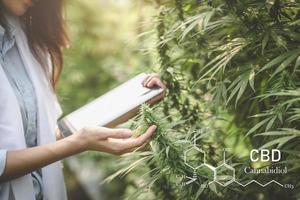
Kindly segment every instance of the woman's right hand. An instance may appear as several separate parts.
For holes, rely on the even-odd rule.
[[[132,138],[132,132],[130,129],[116,128],[114,129],[102,127],[87,127],[80,130],[78,134],[74,134],[77,138],[82,144],[83,151],[92,150],[104,152],[113,154],[118,155],[130,152],[135,150],[138,148],[143,148],[150,140],[156,129],[156,125],[153,125],[148,128],[146,132],[140,136],[136,138]]]
[[[55,142],[34,147],[26,148],[24,149],[7,151],[6,164],[4,172],[0,177],[0,183],[5,182],[24,175],[72,155],[88,150],[95,150],[119,155],[125,153],[133,151],[138,148],[143,148],[151,138],[155,131],[156,126],[150,126],[145,133],[137,138],[132,138],[132,131],[128,129],[113,129],[102,127],[90,127],[80,130],[78,134],[73,134],[70,136],[59,140]]]

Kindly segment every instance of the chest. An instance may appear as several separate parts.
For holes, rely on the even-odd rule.
[[[20,56],[18,48],[15,44],[9,45],[4,42],[4,46],[9,46],[10,48],[5,50],[1,57],[3,58],[2,62],[2,66],[5,73],[17,99],[22,118],[22,123],[25,136],[25,139],[27,147],[32,147],[37,145],[37,104],[35,90],[33,85],[26,70],[23,62]]]

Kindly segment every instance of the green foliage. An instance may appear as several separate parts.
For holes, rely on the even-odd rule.
[[[150,148],[146,152],[127,154],[124,159],[135,157],[141,161],[130,167],[130,171],[141,166],[144,174],[135,188],[127,192],[127,196],[136,199],[205,199],[300,199],[299,173],[300,159],[300,122],[299,101],[300,73],[300,2],[291,0],[259,0],[233,1],[227,0],[205,1],[157,0],[155,5],[158,13],[156,17],[157,46],[161,67],[161,74],[167,85],[168,91],[167,97],[157,108],[144,107],[141,112],[142,120],[136,120],[144,126],[155,123],[159,128]],[[200,185],[209,181],[204,171],[196,171],[199,178],[195,183],[181,188],[176,183],[182,175],[192,176],[192,170],[184,164],[183,152],[193,145],[193,135],[196,135],[196,143],[207,155],[207,162],[216,167],[222,163],[222,149],[227,149],[227,159],[236,169],[236,179],[245,182],[254,179],[264,183],[274,179],[281,182],[294,184],[295,189],[289,190],[273,185],[262,188],[252,183],[244,189],[234,183],[228,187],[222,187],[217,184],[210,184],[208,188],[201,188]],[[242,168],[249,166],[256,168],[273,164],[271,163],[250,163],[249,152],[253,148],[279,148],[283,153],[282,160],[275,165],[288,167],[287,175],[245,175]],[[126,168],[121,169],[122,174],[127,172]],[[139,178],[132,173],[127,176]],[[194,130],[205,130],[200,132]]]
[[[107,1],[107,2],[95,0],[84,1],[76,0],[68,0],[66,4],[66,20],[71,42],[70,48],[65,51],[64,58],[64,66],[61,79],[58,85],[58,92],[65,114],[69,113],[104,93],[143,69],[143,70],[152,64],[152,54],[145,56],[136,50],[143,49],[145,45],[153,40],[141,34],[149,30],[146,24],[140,24],[142,20],[151,14],[151,9],[142,4],[122,3],[122,1]]]
[[[133,129],[140,128],[141,133],[152,123],[158,126],[155,136],[148,147],[142,152],[138,151],[122,156],[117,163],[114,157],[101,154],[85,154],[80,157],[84,163],[93,161],[96,170],[111,173],[119,168],[116,173],[106,179],[111,183],[105,187],[109,199],[250,199],[300,199],[300,144],[299,72],[300,62],[300,6],[297,0],[210,0],[206,1],[194,0],[177,0],[135,1],[134,7],[126,1],[103,1],[93,0],[87,1],[69,0],[66,16],[71,35],[71,48],[66,52],[64,69],[58,90],[66,114],[96,97],[140,71],[155,71],[159,63],[162,77],[168,88],[167,96],[163,102],[152,108],[143,106],[139,115],[129,123]],[[184,187],[180,186],[184,176],[193,176],[193,170],[184,163],[184,152],[195,145],[206,153],[206,162],[215,167],[223,163],[222,151],[226,149],[226,162],[235,167],[237,180],[244,182],[254,179],[264,183],[273,179],[281,182],[294,184],[295,188],[291,191],[272,184],[264,188],[251,184],[244,189],[235,183],[226,188],[214,183],[207,188],[200,187],[212,180],[208,169],[197,169],[197,181]],[[243,167],[261,168],[272,163],[250,163],[249,152],[252,148],[279,148],[283,153],[282,160],[276,166],[288,166],[288,175],[244,175]],[[146,27],[139,24],[149,16],[155,8],[157,14]],[[197,163],[198,155],[194,154],[190,158]]]
[[[119,0],[104,0],[106,1],[92,0],[85,1],[77,0],[66,0],[66,19],[68,31],[71,40],[70,47],[64,53],[64,65],[61,77],[58,86],[57,91],[64,113],[67,114],[73,111],[97,97],[141,71],[151,71],[150,66],[154,68],[159,65],[154,63],[154,53],[147,49],[150,43],[152,44],[155,37],[150,37],[149,25],[154,9],[144,1],[134,2]],[[102,196],[97,198],[111,199],[119,199],[126,189],[125,184],[130,189],[131,179],[119,179],[117,178],[108,185],[100,186],[101,185],[86,186],[84,181],[80,186],[78,182],[80,178],[77,172],[72,170],[71,163],[65,161],[65,172],[67,187],[70,198],[83,198],[77,194],[82,193],[83,189],[87,187],[92,191],[100,190]],[[82,171],[89,171],[92,176],[93,181],[97,177],[103,178],[117,170],[116,157],[111,155],[95,152],[87,152],[75,157],[81,165]],[[85,166],[96,166],[89,168]],[[89,175],[85,174],[87,180]]]

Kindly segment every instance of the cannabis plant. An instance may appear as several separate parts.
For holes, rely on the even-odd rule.
[[[116,175],[126,175],[128,179],[134,177],[132,190],[128,191],[126,197],[134,199],[268,199],[300,199],[300,111],[299,107],[300,91],[300,3],[294,0],[215,0],[211,1],[187,0],[158,0],[152,5],[157,7],[156,23],[157,41],[156,45],[161,65],[161,74],[167,85],[168,91],[167,98],[157,106],[152,108],[146,106],[142,107],[140,115],[135,119],[133,125],[137,127],[146,126],[153,123],[158,126],[157,134],[146,151],[131,153],[123,157],[122,168]],[[249,155],[250,149],[280,149],[282,156],[280,162],[251,162]],[[235,182],[223,185],[216,183],[213,173],[214,169],[227,165],[235,170]],[[288,174],[259,174],[245,175],[243,169],[248,166],[257,169],[274,166],[287,167]],[[139,176],[134,176],[133,170],[142,166],[142,170],[138,172]],[[186,157],[190,148],[194,148],[198,151]],[[192,166],[202,166],[203,163],[208,163],[206,168]]]

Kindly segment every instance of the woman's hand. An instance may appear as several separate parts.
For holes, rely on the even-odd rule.
[[[82,129],[78,134],[72,134],[71,136],[61,139],[56,142],[34,147],[24,149],[8,151],[7,154],[5,170],[0,177],[0,183],[5,182],[24,175],[60,160],[87,150],[93,150],[116,154],[121,154],[133,151],[144,147],[150,140],[156,130],[156,126],[154,124],[148,128],[146,132],[137,138],[132,138],[132,131],[128,129],[111,129],[103,127],[91,127]],[[149,74],[142,84],[146,87],[150,87],[158,86],[165,89],[165,86],[157,74]],[[56,132],[59,138],[60,134]]]
[[[148,74],[146,78],[143,80],[142,85],[145,87],[151,88],[155,86],[162,87],[160,88],[166,89],[166,87],[162,80],[161,79],[159,75],[160,74],[153,73],[152,74]]]
[[[137,138],[132,138],[132,131],[129,129],[123,129],[119,128],[113,129],[102,127],[88,127],[83,129],[78,133],[73,136],[77,135],[77,139],[82,142],[83,151],[90,150],[105,152],[118,155],[133,151],[137,149],[142,148],[147,144],[156,130],[156,126],[153,125],[148,128],[146,132]]]
[[[71,136],[61,139],[56,142],[28,148],[24,149],[8,151],[7,153],[5,170],[0,177],[0,183],[8,181],[24,175],[60,160],[87,150],[93,150],[116,154],[121,154],[132,151],[138,148],[143,148],[147,143],[156,130],[156,126],[153,125],[149,127],[145,133],[137,138],[131,138],[132,131],[128,129],[112,129],[101,127],[91,127],[82,129],[78,134],[72,134]]]
[[[105,152],[118,155],[133,151],[137,149],[143,148],[149,141],[154,133],[156,129],[155,125],[148,127],[146,132],[137,138],[132,138],[132,131],[128,129],[113,129],[102,127],[88,127],[83,129],[79,131],[78,138],[83,144],[83,151],[90,150]],[[160,78],[159,74],[151,73],[153,74],[148,74],[146,78],[142,82],[143,86],[150,88],[157,86],[165,89],[166,87]]]

